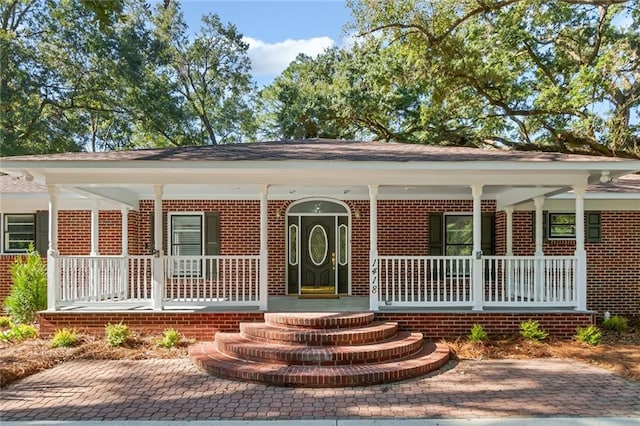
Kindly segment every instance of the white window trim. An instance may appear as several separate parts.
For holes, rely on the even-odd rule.
[[[0,213],[0,225],[2,228],[2,232],[0,232],[0,254],[5,255],[19,255],[27,253],[27,250],[8,251],[5,247],[6,220],[7,216],[16,215],[29,215],[33,217],[33,238],[32,242],[35,248],[37,234],[36,227],[36,212],[24,212],[6,212]]]
[[[570,214],[574,216],[574,227],[575,225],[575,212],[571,211],[552,211],[547,211],[546,216],[546,225],[547,223],[546,229],[546,236],[547,240],[552,241],[576,241],[575,230],[574,231],[574,235],[572,236],[555,237],[551,235],[551,215],[555,214],[556,215],[568,215]]]
[[[468,216],[473,218],[473,212],[455,212],[449,213],[445,212],[444,214],[443,212],[442,227],[443,249],[443,256],[450,256],[446,253],[448,244],[447,243],[447,225],[446,227],[447,222],[446,218],[453,216]],[[473,241],[472,243],[467,245],[473,245]]]
[[[199,216],[201,221],[201,253],[197,256],[201,257],[204,256],[205,244],[205,233],[204,212],[168,212],[167,217],[167,243],[169,256],[177,256],[173,254],[172,233],[173,229],[172,224],[172,218],[175,216]],[[184,274],[176,273],[180,269],[176,265],[177,259],[172,262],[170,275],[173,277],[179,277],[202,278],[204,275],[203,260],[202,260],[197,273]]]

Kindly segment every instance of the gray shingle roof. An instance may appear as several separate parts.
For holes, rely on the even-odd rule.
[[[269,161],[298,160],[368,161],[406,162],[413,161],[442,162],[501,161],[551,162],[558,161],[568,162],[617,161],[622,159],[544,152],[518,151],[507,151],[473,148],[373,142],[365,142],[320,139],[262,142],[209,146],[183,147],[174,148],[100,152],[96,153],[84,152],[30,156],[4,157],[8,161],[234,161]]]

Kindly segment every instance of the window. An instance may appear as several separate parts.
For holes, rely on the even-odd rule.
[[[289,264],[295,267],[298,263],[298,227],[295,223],[289,226]]]
[[[198,257],[203,255],[203,245],[202,241],[203,237],[203,226],[202,215],[172,215],[170,225],[170,253],[174,256],[189,256]],[[174,261],[174,275],[185,276],[199,276],[201,273],[201,259],[178,259]]]
[[[341,267],[347,265],[348,261],[348,240],[347,242],[348,234],[347,236],[348,230],[347,225],[341,224],[338,228],[338,263]]]
[[[470,215],[445,215],[445,255],[450,256],[471,256],[473,249],[473,217]]]
[[[24,252],[28,249],[29,245],[35,243],[35,215],[31,214],[6,214],[4,217],[4,251],[9,253],[12,252]]]
[[[572,239],[576,237],[576,221],[575,214],[571,213],[549,213],[548,222],[549,226],[548,230],[550,239]]]

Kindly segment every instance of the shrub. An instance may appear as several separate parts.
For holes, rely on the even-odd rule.
[[[180,333],[176,330],[172,328],[169,328],[163,331],[163,338],[157,340],[157,345],[164,348],[173,348],[179,345],[181,337]]]
[[[628,319],[620,316],[614,316],[604,320],[602,326],[606,329],[617,331],[626,331],[628,328]]]
[[[127,341],[131,334],[130,328],[121,322],[118,324],[113,324],[109,323],[105,329],[105,333],[107,342],[110,346],[115,347],[123,346]]]
[[[12,328],[13,326],[13,325],[10,318],[8,317],[0,317],[0,329],[5,329]]]
[[[587,343],[591,345],[596,346],[600,344],[602,340],[602,336],[600,331],[597,327],[592,325],[584,328],[577,328],[576,333],[576,339],[582,342]]]
[[[50,343],[51,348],[66,347],[70,347],[75,346],[78,342],[78,336],[76,331],[72,329],[63,328],[56,331]]]
[[[542,341],[548,336],[547,332],[540,328],[538,321],[532,320],[528,320],[520,323],[520,333],[525,339],[529,340]]]
[[[487,339],[487,334],[483,328],[480,324],[474,324],[468,337],[468,340],[472,342],[479,342]]]
[[[5,331],[0,334],[0,340],[6,341],[19,342],[29,338],[36,338],[38,335],[38,331],[34,326],[26,324],[18,324]]]
[[[28,253],[24,256],[19,256],[10,268],[11,275],[13,284],[11,288],[9,296],[5,299],[4,304],[7,311],[12,320],[17,323],[31,323],[35,318],[37,311],[45,309],[47,305],[47,279],[46,268],[39,255],[30,244]]]

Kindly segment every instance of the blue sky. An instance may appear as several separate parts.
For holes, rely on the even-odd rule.
[[[201,15],[209,13],[217,13],[224,22],[234,23],[250,46],[248,54],[252,61],[253,75],[259,85],[268,84],[276,76],[282,72],[298,53],[305,53],[314,57],[330,46],[341,46],[346,35],[343,30],[344,25],[350,20],[351,15],[343,0],[185,0],[181,0],[181,7],[191,31],[195,32],[199,26]]]

